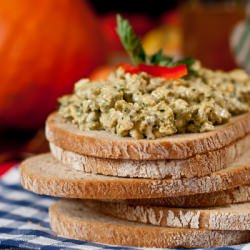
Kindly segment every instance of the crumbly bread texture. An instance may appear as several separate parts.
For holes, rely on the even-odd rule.
[[[225,190],[217,192],[192,195],[187,196],[171,197],[162,198],[142,199],[137,200],[133,199],[123,200],[116,200],[116,202],[123,202],[127,204],[134,205],[142,205],[163,206],[168,207],[191,208],[205,208],[210,207],[223,206],[231,204],[235,204],[250,201],[250,186],[246,185],[247,186],[240,186],[236,188],[232,189]],[[115,200],[105,200],[108,202],[115,202]]]
[[[82,131],[75,126],[69,123],[65,123],[61,117],[56,113],[54,113],[48,117],[46,124],[46,136],[48,140],[57,146],[66,150],[80,154],[103,158],[114,159],[152,160],[173,159],[185,159],[193,156],[197,154],[202,154],[222,148],[244,137],[250,133],[250,113],[232,118],[230,122],[218,127],[213,131],[205,133],[200,133],[180,134],[154,140],[149,140],[145,139],[141,140],[137,140],[132,138],[120,137],[104,131]]]
[[[52,230],[58,235],[66,237],[95,242],[125,246],[144,247],[173,248],[183,247],[188,248],[194,248],[213,247],[237,244],[248,242],[250,239],[250,235],[249,231],[216,231],[210,230],[171,228],[148,225],[126,221],[108,216],[96,211],[92,208],[86,207],[83,201],[62,200],[54,203],[49,209],[50,221]]]
[[[125,220],[166,227],[181,228],[205,229],[214,230],[250,230],[250,204],[249,202],[221,207],[207,208],[174,208],[150,206],[131,205],[121,202],[103,202],[91,200],[84,203],[89,207],[96,209],[102,213],[116,217]]]
[[[65,150],[50,142],[50,147],[52,155],[58,160],[74,169],[83,171],[87,173],[100,174],[114,176],[137,178],[145,178],[160,179],[171,178],[176,179],[198,177],[204,176],[220,170],[229,166],[234,161],[242,155],[246,150],[250,148],[250,135],[248,135],[243,138],[223,148],[202,154],[198,154],[187,159],[179,160],[129,160],[109,159],[80,155],[80,154]]]
[[[169,179],[157,180],[114,177],[99,175],[87,174],[81,171],[74,170],[64,166],[49,154],[32,157],[24,161],[21,165],[21,184],[27,189],[36,193],[54,196],[77,198],[113,199],[135,199],[150,198],[171,197],[201,193],[209,193],[237,187],[246,184],[250,184],[250,155],[248,150],[245,154],[227,168],[207,176],[197,178]]]

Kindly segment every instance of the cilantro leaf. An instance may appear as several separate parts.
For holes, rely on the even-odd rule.
[[[131,25],[129,24],[128,20],[124,19],[119,15],[117,15],[117,32],[124,47],[128,53],[131,58],[132,62],[136,65],[140,63],[145,63],[146,59],[146,54],[141,44],[140,40],[135,33]]]
[[[193,75],[197,73],[196,72],[192,67],[196,61],[195,59],[191,57],[187,57],[187,58],[182,59],[176,62],[177,65],[185,64],[187,66],[188,72],[189,75]]]
[[[170,67],[174,67],[178,65],[185,64],[188,70],[188,74],[191,75],[196,74],[195,70],[191,69],[196,60],[190,57],[182,59],[178,61],[174,61],[173,57],[165,55],[161,49],[154,54],[149,56],[145,52],[143,48],[140,40],[134,31],[128,20],[124,19],[119,15],[117,15],[117,28],[116,30],[123,45],[125,49],[129,55],[134,65],[137,65],[141,63],[153,65],[163,66]]]
[[[173,58],[169,56],[164,55],[162,49],[159,50],[159,51],[154,54],[150,56],[150,62],[152,65],[167,66],[171,66],[173,63]]]

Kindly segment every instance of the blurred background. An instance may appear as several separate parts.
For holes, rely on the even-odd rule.
[[[249,1],[211,1],[193,0],[181,1],[151,0],[52,0],[1,0],[0,5],[0,163],[19,160],[29,155],[47,151],[48,147],[44,135],[44,123],[48,114],[57,108],[57,98],[62,95],[71,91],[75,82],[82,77],[88,77],[96,79],[106,76],[112,66],[129,60],[122,47],[115,31],[116,25],[116,14],[119,13],[129,20],[139,36],[147,53],[151,54],[162,48],[166,54],[179,58],[185,56],[191,56],[200,60],[204,66],[214,69],[230,70],[236,67],[241,67],[250,70],[250,30],[248,9]]]

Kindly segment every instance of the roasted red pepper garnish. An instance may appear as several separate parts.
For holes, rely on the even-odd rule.
[[[179,65],[174,67],[156,66],[149,65],[143,64],[139,64],[139,67],[140,71],[145,72],[151,75],[158,77],[162,77],[168,79],[175,79],[180,78],[188,74],[188,71],[186,65]]]
[[[119,64],[118,67],[122,67],[125,71],[126,73],[135,74],[141,72],[141,71],[138,66],[134,66],[129,64]]]
[[[188,70],[186,65],[185,64],[176,66],[174,67],[156,66],[152,65],[140,64],[137,66],[133,66],[129,64],[122,64],[118,66],[120,66],[123,67],[126,73],[136,74],[137,73],[141,72],[145,72],[153,76],[166,78],[167,79],[177,79],[182,77],[188,74]]]

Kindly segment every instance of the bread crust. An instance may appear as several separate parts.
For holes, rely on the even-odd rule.
[[[64,197],[74,198],[117,199],[136,199],[149,198],[172,197],[202,193],[207,193],[225,190],[246,184],[250,184],[250,159],[248,150],[240,159],[235,162],[228,168],[214,173],[208,176],[197,178],[185,178],[176,180],[170,179],[165,180],[137,179],[114,177],[99,175],[87,174],[81,171],[74,170],[62,165],[49,154],[32,157],[24,161],[20,166],[21,174],[20,178],[23,186],[27,189],[36,193]]]
[[[50,221],[52,230],[58,235],[77,239],[108,244],[112,244],[124,246],[145,247],[172,248],[180,248],[178,247],[193,248],[214,247],[244,243],[250,241],[250,234],[246,231],[220,231],[192,229],[173,229],[124,221],[104,215],[86,207],[84,202],[68,200],[56,201],[49,209]]]
[[[53,113],[48,118],[46,124],[46,138],[57,146],[66,150],[80,154],[103,158],[114,159],[152,160],[177,159],[186,159],[195,155],[204,153],[222,148],[234,142],[250,133],[250,113],[245,114],[231,119],[231,122],[221,126],[219,126],[213,131],[205,133],[195,133],[176,135],[154,140],[138,140],[130,138],[125,138],[114,135],[104,131],[82,131],[78,129],[73,125],[64,122],[57,113]]]
[[[187,159],[179,160],[144,160],[140,161],[134,160],[130,160],[108,159],[81,155],[61,148],[50,142],[50,147],[52,155],[58,160],[64,164],[66,164],[74,169],[86,172],[87,173],[100,174],[113,176],[137,178],[143,178],[160,179],[171,178],[176,179],[198,177],[209,175],[214,172],[218,171],[227,167],[244,153],[250,146],[250,135],[248,135],[234,143],[220,149],[201,154],[196,155]]]
[[[118,202],[123,202],[129,205],[142,205],[163,206],[168,207],[191,208],[205,208],[210,207],[223,206],[231,204],[235,204],[250,201],[250,185],[240,186],[236,188],[232,189],[225,190],[217,192],[192,195],[187,196],[171,197],[162,198],[148,199],[144,199],[134,200],[136,199],[121,200]],[[107,200],[107,202],[112,202],[112,200]]]
[[[120,219],[159,226],[177,228],[190,228],[197,229],[220,230],[250,230],[250,202],[249,202],[221,207],[207,208],[202,209],[196,208],[173,208],[145,205],[147,206],[135,205],[129,205],[123,202],[104,202],[89,200],[84,203],[89,207],[95,209],[100,212]]]

